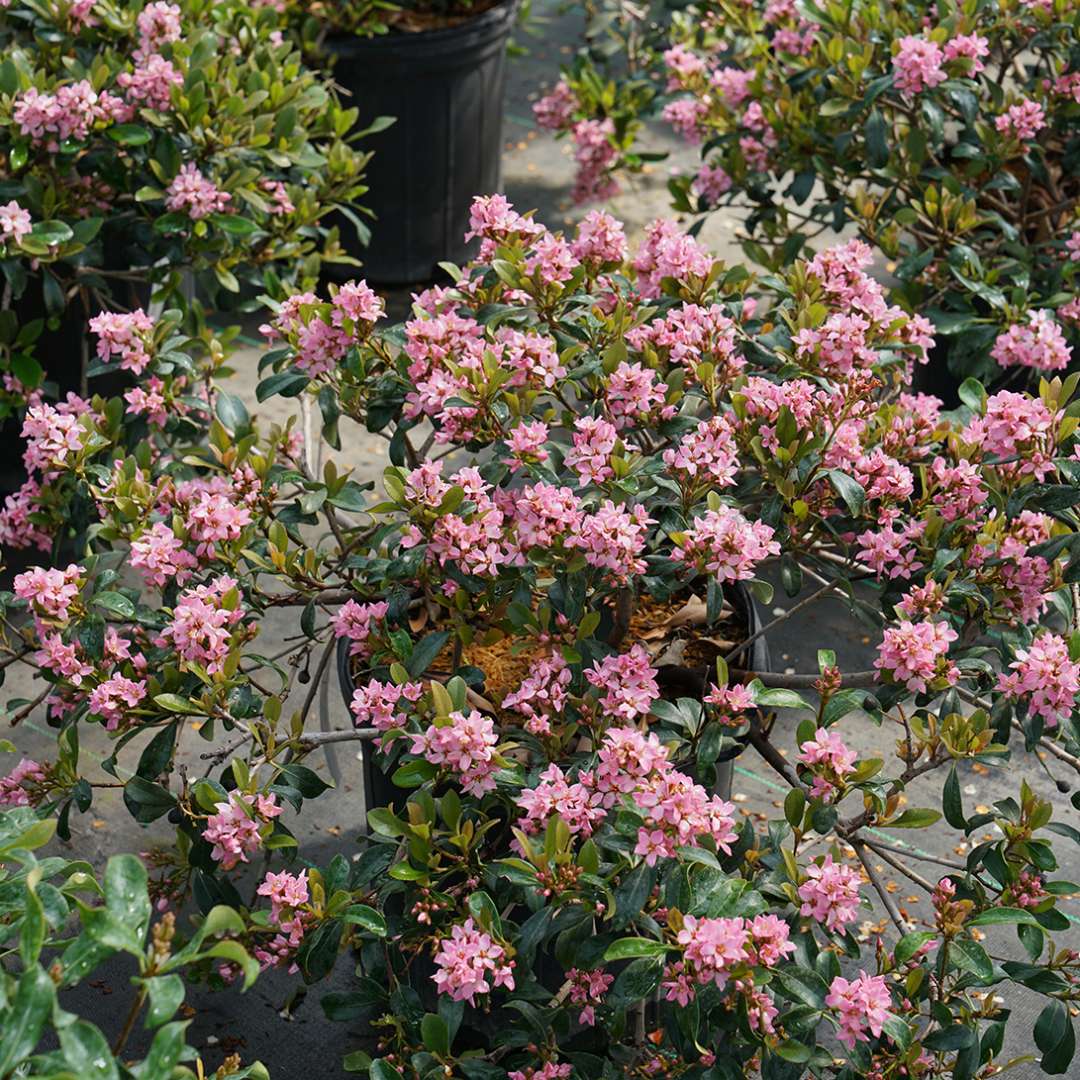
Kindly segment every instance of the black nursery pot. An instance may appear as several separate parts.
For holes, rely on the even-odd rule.
[[[326,46],[336,59],[332,72],[336,81],[350,93],[364,126],[380,115],[396,117],[394,125],[368,138],[363,145],[374,153],[364,180],[370,188],[363,201],[375,214],[369,247],[361,247],[352,225],[341,221],[343,246],[363,263],[364,278],[381,284],[400,285],[431,280],[440,261],[465,262],[470,249],[464,242],[473,195],[496,192],[500,185],[506,46],[516,17],[518,0],[507,0],[457,26],[415,34],[401,33],[369,38],[331,38]]]
[[[376,763],[374,745],[366,742],[363,753],[362,775],[367,808],[401,806],[407,801],[408,791],[395,785],[390,778]],[[706,666],[694,667],[666,665],[658,669],[657,681],[663,697],[703,698],[714,675],[714,670]],[[748,640],[762,628],[761,614],[748,588],[741,581],[725,587],[725,595],[745,626]],[[732,666],[759,672],[771,671],[771,662],[766,636],[762,635],[744,646],[733,659]],[[348,708],[356,688],[349,651],[351,642],[343,637],[338,643],[337,660],[340,688]],[[717,761],[720,771],[717,793],[726,798],[731,792],[731,761],[744,751],[748,743],[748,736],[738,740],[738,745],[722,753]]]

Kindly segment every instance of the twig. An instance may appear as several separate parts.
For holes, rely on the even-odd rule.
[[[861,839],[852,837],[848,841],[855,850],[864,868],[871,883],[878,894],[889,916],[901,934],[905,935],[909,932],[910,926],[900,913],[895,902],[884,886],[873,867],[866,853],[866,847]]]
[[[36,707],[44,701],[52,689],[52,685],[47,685],[42,692],[22,709],[14,715],[10,722],[10,726],[15,727],[30,715]]]
[[[825,584],[781,615],[764,625],[734,648],[723,658],[726,664],[745,651],[746,647],[820,598],[833,590],[838,584],[837,578]]]
[[[735,668],[731,668],[729,673],[734,678],[757,678],[765,687],[793,689],[813,689],[816,682],[820,679],[821,675],[804,673],[790,674],[764,672]],[[869,688],[877,684],[879,672],[875,670],[865,670],[842,674],[841,686],[845,688]]]
[[[933,854],[902,849],[885,843],[877,836],[873,838],[863,838],[863,842],[878,852],[884,849],[896,854],[904,854],[922,861],[936,864],[960,871],[967,872],[967,867],[964,863]]]
[[[875,844],[872,840],[864,839],[863,843],[874,851],[882,860],[907,877],[913,882],[930,893],[934,892],[935,886],[916,872],[907,867],[886,848]]]
[[[803,787],[789,764],[769,740],[766,734],[752,721],[749,736],[750,743],[773,769],[794,788],[802,789]]]
[[[379,729],[371,728],[358,728],[356,729],[306,733],[300,736],[298,740],[299,744],[305,748],[340,742],[355,741],[369,741],[380,737],[383,733]]]

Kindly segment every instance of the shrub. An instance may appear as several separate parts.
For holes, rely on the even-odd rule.
[[[97,400],[80,416],[38,411],[27,434],[46,483],[83,502],[94,520],[77,563],[21,574],[6,602],[5,661],[33,656],[59,737],[56,760],[21,764],[4,795],[57,815],[66,830],[95,793],[81,772],[76,731],[100,723],[116,740],[110,768],[130,762],[125,801],[139,821],[172,821],[177,842],[153,854],[155,897],[234,906],[246,922],[237,939],[261,962],[320,979],[346,946],[360,953],[356,988],[325,997],[328,1015],[371,1022],[376,1040],[346,1061],[378,1080],[456,1070],[471,1078],[682,1072],[692,1075],[974,1075],[992,1066],[1004,1043],[1006,982],[1047,996],[1034,1033],[1047,1072],[1066,1070],[1074,1044],[1067,1007],[1079,961],[1055,936],[1068,929],[1052,840],[1078,838],[1027,782],[988,810],[965,807],[960,776],[969,764],[998,769],[1035,751],[1076,768],[1080,641],[1076,631],[1077,376],[990,395],[971,382],[955,415],[902,387],[931,340],[926,321],[890,305],[865,269],[870,252],[857,240],[797,263],[762,287],[743,267],[726,268],[671,222],[655,222],[631,261],[620,223],[597,211],[565,238],[491,195],[473,206],[480,260],[418,297],[409,323],[386,328],[381,301],[362,281],[275,305],[259,398],[305,394],[318,401],[331,445],[344,418],[388,440],[381,496],[328,461],[318,474],[292,428],[263,430],[223,384],[220,350],[177,337],[172,319],[144,330],[127,316],[125,346],[164,387],[160,416],[145,427],[121,423],[122,404]],[[752,662],[748,589],[768,602],[766,573],[797,601],[753,636],[833,594],[882,630],[875,669],[843,672],[823,641],[817,671],[780,676]],[[288,815],[327,790],[311,755],[323,745],[366,743],[396,793],[371,811],[361,854],[316,868],[298,851]],[[760,828],[717,792],[719,764],[749,745],[784,784],[783,814]],[[316,693],[340,648],[355,686],[353,729],[312,731]],[[879,858],[926,892],[933,915],[917,926],[880,880]],[[884,830],[936,827],[967,855],[923,857]],[[258,638],[269,610],[295,611],[298,637],[275,656]],[[256,903],[245,903],[233,883],[261,851],[282,862],[261,871]],[[195,735],[207,740],[205,777],[175,768],[178,743]],[[876,892],[892,928],[881,936],[855,932],[869,893]],[[863,758],[847,744],[856,724],[881,726],[883,755]],[[986,934],[1015,929],[1024,959],[1002,959]],[[190,366],[205,400],[170,398],[172,381]],[[776,710],[805,709],[794,731]],[[17,634],[9,622],[25,609],[33,619]]]
[[[54,856],[39,858],[34,854],[50,840],[57,824],[24,807],[0,811],[0,861],[3,867],[1,934],[10,952],[17,954],[22,969],[16,974],[5,968],[0,1063],[5,1074],[28,1076],[67,1076],[117,1078],[196,1077],[196,1072],[182,1063],[198,1059],[184,1037],[189,1021],[174,1019],[186,996],[181,973],[224,962],[244,972],[245,990],[259,969],[238,943],[218,937],[244,928],[236,912],[225,906],[208,911],[186,943],[178,938],[175,914],[167,911],[156,920],[147,889],[147,871],[140,859],[126,854],[111,857],[99,883],[88,864]],[[125,1002],[111,1043],[100,1028],[64,1007],[63,993],[84,982],[105,960],[127,953],[137,964],[130,1004]],[[243,1067],[234,1055],[211,1077],[263,1080],[269,1075],[261,1063]],[[140,1019],[149,1037],[145,1058],[137,1062],[125,1048]],[[207,1075],[198,1061],[198,1077]]]
[[[15,387],[33,392],[40,384],[42,371],[26,346],[41,329],[32,318],[22,328],[11,307],[32,281],[45,303],[36,313],[57,320],[69,306],[78,322],[91,312],[147,306],[151,290],[167,306],[186,308],[192,291],[216,307],[250,306],[258,290],[276,294],[317,281],[321,258],[343,259],[325,216],[334,208],[348,210],[362,194],[365,159],[352,145],[357,109],[343,109],[323,79],[302,66],[297,50],[282,40],[275,13],[245,4],[185,0],[181,3],[72,4],[55,0],[16,0],[0,14],[0,152],[8,166],[0,186],[0,259],[5,295],[0,330]]]
[[[620,164],[637,164],[621,133],[640,129],[641,114],[658,111],[677,133],[702,147],[700,168],[671,180],[673,206],[696,216],[725,205],[742,211],[748,236],[743,249],[757,263],[774,269],[790,265],[811,242],[835,229],[852,228],[889,264],[893,302],[931,318],[947,345],[947,362],[952,372],[994,382],[1017,378],[1017,369],[1062,370],[1067,366],[1080,315],[1076,278],[1078,244],[1076,163],[1080,139],[1080,75],[1074,51],[1078,14],[1069,3],[957,3],[932,7],[921,3],[731,4],[722,1],[698,3],[649,37],[653,50],[636,45],[638,60],[653,76],[614,80],[602,94],[597,66],[581,60],[536,108],[540,121],[575,135],[589,125],[607,127],[605,146],[583,162],[576,193],[583,198],[602,196]],[[589,163],[603,157],[605,185],[593,181]]]

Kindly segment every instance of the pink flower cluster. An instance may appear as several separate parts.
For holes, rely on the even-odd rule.
[[[1071,359],[1072,351],[1066,342],[1061,327],[1053,320],[1053,312],[1044,309],[1030,312],[1027,325],[1014,324],[997,337],[991,350],[991,356],[1003,367],[1026,367],[1049,371],[1061,370],[1067,367]]]
[[[385,601],[365,603],[350,600],[340,607],[332,622],[335,636],[339,638],[346,638],[351,641],[350,656],[367,656],[370,652],[373,633],[377,633],[379,624],[386,616],[389,609]]]
[[[22,758],[10,773],[0,779],[0,806],[9,807],[35,805],[44,793],[42,788],[49,781],[46,767],[32,759]]]
[[[571,983],[569,998],[571,1003],[582,1007],[577,1021],[584,1026],[594,1026],[596,1022],[595,1007],[602,1005],[607,991],[615,977],[600,970],[589,971],[572,968],[566,972],[567,980]]]
[[[436,972],[433,979],[440,993],[448,994],[454,1001],[466,1001],[474,1006],[476,996],[486,994],[499,986],[514,990],[513,961],[507,958],[505,949],[474,924],[471,917],[465,923],[453,926],[450,937],[441,941],[435,957]]]
[[[227,210],[232,197],[229,193],[219,190],[213,182],[205,177],[195,164],[189,162],[182,165],[180,170],[167,187],[165,205],[171,212],[185,212],[193,220],[200,220],[214,213],[219,213]]]
[[[656,672],[645,649],[636,643],[629,652],[606,657],[598,661],[585,671],[586,680],[602,692],[599,704],[605,716],[620,724],[630,722],[647,714],[654,701],[661,695],[655,678]]]
[[[43,92],[33,87],[18,93],[12,114],[22,133],[55,154],[61,143],[70,140],[85,141],[98,121],[116,119],[125,120],[130,118],[129,107],[118,98],[104,91],[99,94],[87,79],[58,86],[53,93]]]
[[[906,36],[899,40],[897,53],[893,56],[894,84],[901,93],[910,98],[926,89],[932,89],[946,80],[948,74],[942,69],[946,58],[941,48],[936,42],[916,36]]]
[[[692,488],[696,484],[707,484],[710,488],[731,486],[734,482],[739,463],[737,447],[730,423],[725,416],[720,415],[701,422],[687,434],[677,446],[663,451],[663,462],[679,475],[685,485]]]
[[[1076,706],[1076,696],[1080,689],[1080,663],[1071,658],[1068,642],[1058,634],[1046,633],[1035,638],[1029,649],[1016,650],[1016,658],[1010,666],[1010,671],[999,676],[998,689],[1010,699],[1025,702],[1031,714],[1043,717],[1047,727],[1054,728],[1063,720],[1069,717]]]
[[[225,598],[237,588],[236,579],[222,575],[212,581],[181,594],[173,610],[172,617],[159,639],[163,644],[171,643],[183,661],[202,666],[212,675],[222,670],[231,648],[233,630],[243,617],[243,611],[238,602],[233,606],[226,606]]]
[[[404,726],[408,717],[402,710],[408,706],[402,702],[415,704],[423,694],[423,684],[409,682],[398,685],[373,680],[355,690],[350,706],[357,727],[374,727],[382,731]]]
[[[666,968],[662,987],[666,999],[685,1006],[696,997],[695,984],[725,986],[734,970],[742,965],[772,967],[796,950],[789,938],[790,932],[788,924],[774,915],[759,915],[753,918],[702,918],[686,915],[676,939],[683,950],[683,960]]]
[[[999,133],[1020,141],[1032,140],[1047,125],[1046,116],[1042,105],[1028,98],[1009,107],[1006,112],[995,119],[995,126]]]
[[[898,625],[885,628],[875,667],[915,693],[926,693],[931,683],[955,684],[960,672],[948,658],[949,645],[959,636],[947,623],[927,621],[916,623],[904,619]]]
[[[434,765],[447,767],[456,777],[465,792],[478,796],[494,790],[496,786],[494,776],[500,766],[496,758],[497,737],[492,720],[476,710],[451,712],[446,721],[437,721],[421,734],[411,734],[411,752],[421,756]]]
[[[710,252],[680,229],[677,223],[669,218],[653,221],[647,228],[645,237],[633,261],[639,289],[644,298],[660,297],[662,280],[669,277],[684,280],[691,277],[704,278],[709,274],[714,260]]]
[[[84,568],[76,564],[69,564],[66,569],[35,567],[15,576],[12,589],[17,597],[28,602],[38,617],[62,623],[68,621],[71,606],[79,595],[85,572]]]
[[[827,1006],[837,1012],[839,1024],[837,1035],[841,1042],[850,1049],[854,1049],[856,1043],[869,1041],[867,1030],[876,1037],[881,1035],[884,1025],[891,1014],[892,999],[884,976],[870,976],[864,971],[856,979],[850,981],[840,976],[833,979],[826,1000]]]
[[[847,747],[838,732],[824,728],[818,728],[813,739],[805,741],[800,746],[799,761],[814,773],[810,796],[825,798],[830,796],[844,779],[854,771],[854,764],[857,755],[855,751]]]
[[[802,903],[800,914],[825,925],[830,932],[841,932],[845,926],[855,921],[860,903],[860,875],[850,867],[834,862],[830,853],[819,863],[811,863],[807,868],[807,879],[799,886],[798,893]]]
[[[214,814],[208,816],[202,837],[213,846],[211,856],[221,864],[222,869],[231,870],[241,862],[248,862],[248,856],[258,850],[261,845],[261,828],[281,814],[282,808],[278,806],[275,795],[250,794],[230,792],[228,801],[216,803]]]
[[[197,559],[185,548],[183,540],[165,523],[156,522],[131,541],[129,562],[140,573],[147,584],[161,588],[174,578],[182,585],[198,563]]]
[[[10,241],[17,245],[21,239],[32,231],[31,215],[15,201],[11,200],[6,204],[0,206],[0,243],[6,243]]]
[[[704,574],[713,575],[722,583],[753,578],[755,565],[765,558],[780,554],[780,544],[773,539],[774,529],[760,521],[751,522],[734,508],[722,506],[695,519],[678,544],[673,549],[671,557]]]
[[[98,714],[106,720],[106,730],[116,730],[127,718],[129,713],[140,705],[146,696],[147,686],[145,680],[133,680],[119,674],[115,674],[97,686],[90,694],[89,703],[91,712]]]
[[[641,556],[644,549],[647,528],[653,521],[640,503],[626,510],[606,498],[594,513],[584,515],[580,522],[578,531],[566,540],[566,547],[580,549],[587,563],[591,566],[605,571],[617,582],[625,581],[632,575],[644,572],[646,565]]]
[[[526,676],[518,689],[505,696],[501,703],[503,709],[516,711],[525,716],[525,730],[534,735],[543,736],[551,733],[551,720],[561,715],[567,700],[569,685],[572,679],[572,671],[560,652],[555,652],[549,657],[542,657],[533,661]]]
[[[755,707],[754,695],[746,685],[738,683],[727,686],[711,686],[704,698],[704,702],[711,706],[719,723],[726,727],[737,728],[747,722],[746,713]]]
[[[271,903],[270,920],[277,932],[271,941],[254,949],[254,955],[264,969],[272,966],[287,967],[291,974],[299,970],[293,959],[303,940],[305,932],[305,915],[301,908],[310,901],[307,870],[302,870],[299,875],[293,875],[284,870],[278,873],[268,872],[256,891],[258,895],[268,897]]]
[[[120,357],[120,367],[137,375],[143,372],[152,359],[152,336],[154,329],[153,320],[140,308],[128,313],[103,312],[90,320],[89,329],[98,336],[97,355],[102,362],[109,362],[115,355]]]

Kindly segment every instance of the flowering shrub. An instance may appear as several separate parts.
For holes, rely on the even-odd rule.
[[[357,109],[343,110],[323,79],[302,67],[297,50],[281,39],[274,13],[247,4],[189,1],[92,5],[14,0],[0,11],[0,150],[7,165],[0,194],[0,268],[4,276],[5,310],[25,292],[32,277],[48,316],[60,316],[68,304],[80,312],[131,306],[131,297],[146,306],[152,288],[170,306],[185,307],[188,270],[203,302],[235,307],[233,296],[256,289],[274,292],[317,280],[320,257],[340,258],[335,234],[326,229],[324,218],[333,207],[349,207],[362,195],[365,158],[350,145]],[[42,373],[31,355],[9,358],[7,379],[30,392],[38,386]],[[2,326],[4,342],[17,341],[18,323]],[[33,334],[31,319],[22,333]]]
[[[702,147],[700,167],[671,181],[675,209],[697,215],[723,205],[738,208],[746,222],[745,253],[770,269],[790,265],[817,237],[848,225],[890,264],[893,301],[930,317],[946,340],[949,370],[993,382],[1013,377],[1018,367],[1050,372],[1066,369],[1077,340],[1080,300],[1076,285],[1080,234],[1075,157],[1080,130],[1080,74],[1073,46],[1079,18],[1075,4],[1054,2],[972,3],[935,8],[919,3],[794,4],[786,0],[749,4],[704,0],[649,36],[639,24],[631,31],[651,44],[652,83],[638,74],[600,95],[601,76],[589,61],[580,61],[535,109],[540,125],[575,132],[604,129],[604,148],[580,159],[576,195],[582,199],[605,197],[619,168],[639,162],[621,133],[639,131],[642,112],[658,111],[680,136]],[[649,48],[633,43],[639,66],[649,66]]]
[[[56,760],[20,763],[0,791],[73,830],[95,794],[79,767],[78,728],[99,723],[116,739],[110,769],[126,761],[125,803],[140,822],[169,818],[177,841],[147,854],[158,904],[232,905],[244,921],[235,938],[261,963],[319,980],[346,946],[359,956],[356,987],[323,998],[329,1016],[373,1024],[376,1044],[349,1056],[347,1066],[382,1080],[448,1070],[479,1079],[660,1074],[974,1077],[993,1068],[1003,1044],[1009,981],[1047,997],[1034,1033],[1046,1072],[1067,1070],[1074,1046],[1069,1011],[1080,961],[1056,936],[1069,928],[1051,840],[1078,836],[1027,783],[990,809],[964,807],[960,775],[1035,751],[1078,768],[1077,376],[990,395],[972,382],[956,414],[904,387],[933,341],[928,321],[891,304],[865,271],[866,249],[858,240],[797,263],[761,288],[742,267],[726,268],[669,222],[655,222],[632,255],[619,222],[594,210],[572,237],[551,232],[497,195],[476,199],[471,224],[483,251],[450,285],[422,292],[404,326],[387,326],[381,299],[362,281],[274,304],[258,397],[311,395],[333,446],[344,418],[386,435],[388,463],[377,495],[328,461],[319,475],[292,428],[260,427],[226,385],[221,344],[178,334],[176,316],[97,323],[108,362],[137,364],[161,401],[95,400],[33,410],[25,431],[43,497],[22,527],[25,541],[56,526],[44,507],[81,505],[89,523],[78,561],[26,571],[5,598],[4,663],[35,663],[58,735]],[[876,668],[843,672],[823,647],[817,671],[780,676],[753,666],[750,604],[772,596],[766,575],[796,598],[793,615],[829,594],[849,595],[883,627]],[[360,740],[393,786],[392,798],[370,808],[362,853],[317,867],[299,857],[290,815],[327,789],[311,754],[323,745]],[[783,815],[760,829],[718,790],[718,765],[745,746],[760,754],[784,785]],[[353,684],[354,729],[312,730],[317,689],[340,650]],[[896,847],[891,831],[940,825],[965,838],[964,856],[908,866],[921,849]],[[933,914],[920,925],[898,906],[875,867],[880,858],[926,892]],[[270,608],[296,611],[298,631],[285,654],[267,655],[259,620]],[[195,735],[207,740],[205,776],[174,768],[178,744]],[[882,726],[881,757],[860,757],[851,733],[869,723]],[[940,776],[940,810],[909,787],[925,775]],[[987,936],[1013,929],[1024,959],[1006,958]],[[260,865],[252,903],[236,890],[236,874]],[[873,895],[889,927],[858,932]],[[285,712],[292,683],[304,686],[300,708]],[[805,709],[793,731],[777,709]]]
[[[53,835],[56,824],[25,808],[0,810],[0,860],[4,869],[2,931],[22,965],[17,974],[5,969],[0,1060],[8,1074],[29,1076],[200,1077],[266,1080],[269,1074],[259,1062],[243,1067],[239,1055],[230,1054],[217,1070],[207,1073],[197,1060],[198,1074],[180,1063],[198,1059],[184,1037],[189,1021],[174,1018],[185,1000],[181,975],[225,961],[244,973],[245,989],[257,975],[258,965],[236,941],[221,938],[244,927],[236,912],[222,905],[209,911],[186,942],[179,938],[176,914],[166,911],[156,919],[148,892],[146,867],[134,856],[113,856],[99,883],[87,863],[34,855]],[[134,958],[136,972],[130,1003],[124,1001],[115,1031],[108,1033],[63,1007],[71,1002],[60,995],[85,981],[104,961],[120,953]],[[133,1060],[128,1041],[139,1021],[147,1031],[148,1047],[142,1061]]]

